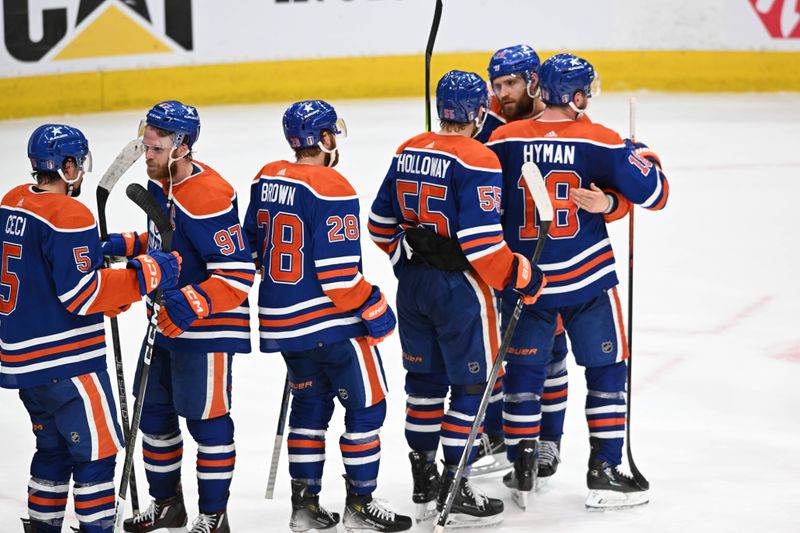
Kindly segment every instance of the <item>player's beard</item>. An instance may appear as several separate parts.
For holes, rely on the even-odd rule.
[[[520,96],[520,99],[513,103],[503,103],[503,114],[510,120],[517,120],[533,114],[534,104],[533,99],[528,96],[527,91]]]
[[[154,161],[148,161],[146,170],[149,178],[160,181],[169,178],[168,165],[171,164],[175,165],[175,160],[171,163],[163,164],[159,164]],[[176,171],[176,167],[172,167],[173,175]]]

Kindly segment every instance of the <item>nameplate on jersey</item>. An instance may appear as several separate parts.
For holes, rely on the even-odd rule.
[[[439,178],[444,178],[452,161],[433,156],[411,153],[401,153],[397,159],[397,172],[413,174],[419,174]]]
[[[266,182],[262,184],[261,195],[261,201],[264,202],[279,203],[285,205],[293,206],[295,201],[296,187],[292,185]]]
[[[25,231],[26,223],[26,217],[12,214],[8,216],[5,228],[5,233],[10,235],[23,236]]]
[[[571,146],[560,143],[537,143],[535,144],[526,144],[523,148],[523,156],[524,162],[562,164],[574,165],[575,146]]]

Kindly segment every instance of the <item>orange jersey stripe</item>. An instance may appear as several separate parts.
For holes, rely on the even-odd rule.
[[[143,449],[143,456],[151,459],[161,461],[173,459],[182,456],[183,450],[182,447],[174,451],[161,453],[159,453],[150,451],[146,449]]]
[[[394,235],[395,230],[391,228],[384,228],[376,226],[371,222],[368,222],[368,228],[371,233],[373,233],[390,237]]]
[[[472,426],[463,426],[454,424],[447,422],[443,422],[441,426],[442,431],[449,431],[466,435],[470,432]],[[482,431],[482,427],[480,431]]]
[[[212,400],[208,418],[215,418],[223,415],[228,412],[225,403],[225,397],[226,391],[224,390],[226,354],[221,352],[214,352],[212,357],[213,371],[213,377]]]
[[[355,445],[345,444],[340,444],[340,448],[342,452],[359,452],[368,450],[373,449],[380,446],[380,441],[381,440],[377,439],[368,443]]]
[[[247,281],[253,282],[255,278],[255,274],[251,273],[236,271],[231,271],[215,270],[213,274],[224,276],[233,277]]]
[[[546,392],[542,394],[542,399],[545,400],[557,399],[558,398],[567,397],[568,393],[568,389],[552,392]]]
[[[198,466],[213,467],[220,467],[233,466],[235,463],[235,456],[227,459],[214,460],[202,459],[197,459],[196,464]]]
[[[93,293],[97,286],[97,276],[96,274],[91,284],[67,307],[67,311],[73,312],[88,299],[91,294]]]
[[[370,387],[372,400],[372,406],[384,399],[385,395],[381,386],[380,380],[370,347],[365,337],[359,337],[356,340],[361,352],[361,356],[366,369],[369,381],[366,385]]]
[[[320,280],[330,279],[331,278],[345,276],[355,276],[358,272],[358,267],[351,267],[347,268],[334,270],[317,273],[317,278]]]
[[[595,420],[591,420],[587,421],[590,428],[602,427],[615,426],[620,426],[625,424],[625,417],[620,418],[602,419]]]
[[[98,498],[90,500],[82,501],[75,501],[74,505],[76,509],[85,509],[95,507],[109,503],[115,501],[115,495],[109,495],[107,496]]]
[[[493,326],[499,323],[497,314],[496,314],[494,306],[494,298],[492,294],[491,289],[482,279],[477,279],[480,288],[487,314],[489,342],[489,348],[492,354],[492,362],[496,359],[499,348],[499,341],[497,328]]]
[[[90,402],[93,420],[96,430],[98,442],[97,451],[97,459],[102,459],[116,454],[117,450],[114,440],[111,434],[112,429],[108,425],[102,403],[101,394],[90,375],[86,374],[77,377],[84,389]]]
[[[647,209],[654,210],[659,210],[663,208],[667,200],[669,192],[669,185],[665,176],[663,182],[662,198],[657,204]]]
[[[227,318],[216,318],[214,319],[206,319],[196,320],[191,324],[194,326],[232,326],[247,327],[249,324],[249,320],[245,319]]]
[[[325,448],[325,441],[309,440],[291,439],[287,441],[287,447],[298,448]]]
[[[430,411],[420,411],[408,408],[406,410],[407,414],[416,418],[426,419],[430,419],[437,418],[444,416],[444,410],[442,409]]]
[[[490,236],[477,239],[473,240],[461,245],[462,251],[465,251],[472,248],[486,244],[493,244],[503,241],[503,236],[501,233],[500,235]]]
[[[514,427],[503,425],[503,431],[506,433],[515,435],[534,434],[539,434],[539,427]]]
[[[259,321],[261,326],[270,327],[278,327],[294,325],[300,323],[320,317],[341,313],[342,311],[336,308],[326,308],[303,314],[296,317],[284,319],[262,319]]]
[[[626,360],[629,356],[629,350],[623,317],[621,304],[619,299],[617,287],[612,288],[612,293],[617,313],[619,330],[620,330],[621,342],[623,349],[622,361]]]
[[[603,262],[613,258],[613,251],[609,250],[583,265],[581,267],[569,272],[563,274],[553,275],[548,274],[547,279],[549,283],[563,281],[575,278]]]
[[[0,354],[0,360],[4,362],[21,362],[57,353],[65,352],[104,342],[104,333],[97,336],[63,345],[35,351],[20,355],[12,355]]]
[[[67,504],[67,498],[48,498],[29,495],[28,497],[28,501],[37,505],[50,506],[62,506]]]
[[[324,290],[325,294],[333,301],[336,307],[342,310],[354,310],[364,304],[371,294],[372,289],[372,285],[362,278],[356,285],[350,288]]]

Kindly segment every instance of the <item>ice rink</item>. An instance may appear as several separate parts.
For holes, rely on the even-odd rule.
[[[505,520],[495,531],[578,532],[800,532],[800,414],[800,247],[794,230],[800,228],[800,94],[676,95],[641,93],[638,97],[637,137],[660,154],[670,183],[670,201],[663,212],[636,211],[636,235],[633,412],[633,447],[636,463],[651,483],[651,504],[638,509],[594,514],[584,510],[588,434],[583,412],[584,378],[570,356],[570,390],[561,466],[549,485],[534,497],[526,514],[516,508],[498,476],[477,479],[477,486],[506,502]],[[291,508],[285,448],[274,501],[263,498],[285,371],[279,354],[259,354],[254,330],[255,353],[234,358],[233,416],[236,426],[237,461],[229,509],[231,526],[236,533],[286,531]],[[387,258],[368,239],[365,217],[397,145],[424,129],[424,105],[421,99],[332,102],[347,122],[351,135],[340,143],[342,158],[339,168],[361,196],[364,276],[393,296],[396,286]],[[195,147],[196,158],[215,168],[239,190],[240,214],[248,204],[250,180],[265,162],[292,156],[281,130],[281,116],[287,104],[201,107],[202,133]],[[45,122],[64,122],[82,129],[90,141],[96,170],[84,181],[82,199],[94,210],[96,183],[115,155],[135,134],[143,110],[79,116],[58,116],[0,122],[0,150],[2,190],[30,181],[26,147],[32,129]],[[34,441],[27,415],[15,392],[3,389],[0,422],[0,532],[22,531],[17,517],[26,516],[26,488]],[[410,472],[404,435],[403,371],[397,334],[380,345],[390,389],[377,497],[386,499],[399,513],[412,514]],[[345,493],[337,441],[343,427],[343,410],[338,406],[328,438],[328,458],[321,503],[330,510],[342,512]],[[107,209],[110,231],[144,229],[144,216],[124,195],[125,184],[146,179],[142,160],[116,186]],[[628,135],[628,94],[606,93],[593,100],[590,118]],[[130,391],[138,346],[146,328],[143,304],[120,317],[127,382]],[[184,485],[190,520],[196,515],[195,447],[185,428]],[[623,302],[627,292],[627,220],[612,225]],[[142,508],[149,502],[138,445],[137,470]],[[69,503],[66,525],[78,525]]]

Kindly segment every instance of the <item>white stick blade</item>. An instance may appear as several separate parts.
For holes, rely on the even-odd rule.
[[[134,139],[127,144],[116,157],[104,174],[97,186],[110,191],[123,174],[133,165],[144,152],[144,147],[140,139]]]
[[[527,162],[522,165],[522,175],[533,198],[537,212],[541,221],[552,221],[554,216],[551,200],[546,188],[541,172],[535,164],[531,162]]]

